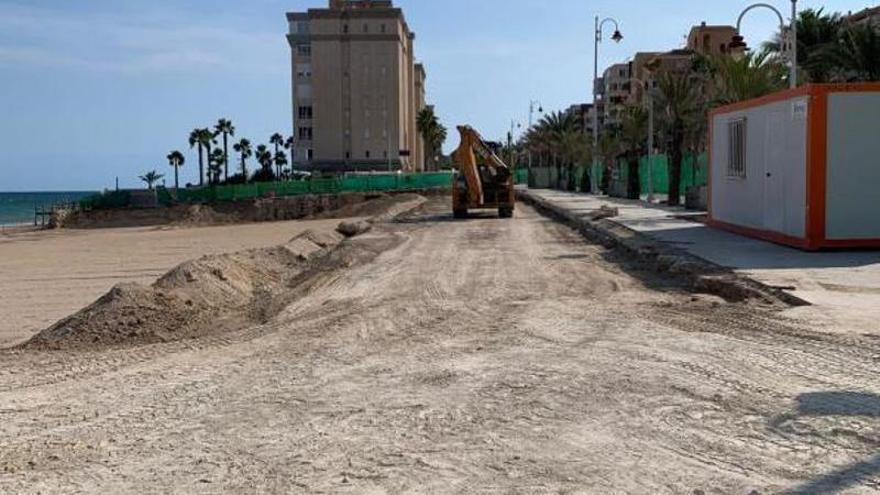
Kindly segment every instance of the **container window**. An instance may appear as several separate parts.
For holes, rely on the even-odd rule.
[[[727,174],[728,178],[746,178],[746,149],[747,142],[746,138],[747,122],[747,118],[743,118],[728,121],[728,136],[729,148]]]

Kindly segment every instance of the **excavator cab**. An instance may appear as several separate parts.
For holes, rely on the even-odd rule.
[[[456,167],[456,173],[453,185],[453,210],[455,218],[467,218],[469,210],[480,209],[497,209],[501,218],[512,218],[515,202],[513,174],[511,170],[499,157],[491,145],[484,141],[478,132],[469,126],[458,126],[461,137],[460,147],[453,153],[453,160]]]

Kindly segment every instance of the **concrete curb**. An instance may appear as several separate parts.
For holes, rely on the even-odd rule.
[[[659,241],[650,236],[633,230],[608,219],[593,219],[589,216],[581,216],[532,194],[527,190],[516,190],[517,199],[534,207],[539,211],[576,229],[585,237],[606,247],[620,250],[659,271],[686,278],[693,290],[717,295],[731,301],[755,300],[769,304],[783,304],[789,306],[810,306],[808,302],[777,288],[771,287],[751,278],[736,273],[730,269],[716,264]]]

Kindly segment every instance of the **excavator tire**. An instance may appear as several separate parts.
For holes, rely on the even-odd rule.
[[[513,214],[513,208],[509,207],[500,207],[499,210],[499,217],[502,218],[507,219],[512,218]]]

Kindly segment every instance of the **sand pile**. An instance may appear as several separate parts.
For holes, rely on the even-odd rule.
[[[291,281],[343,241],[343,235],[335,233],[318,234],[308,230],[283,246],[205,257],[184,263],[173,269],[150,286],[131,284],[118,285],[90,306],[39,333],[24,346],[29,347],[57,349],[85,348],[137,343],[153,343],[196,337],[205,333],[222,331],[226,327],[239,327],[244,323],[265,321],[281,308],[278,299]]]
[[[320,284],[334,270],[348,268],[371,260],[400,240],[389,236],[342,242],[347,238],[370,231],[366,226],[358,225],[356,230],[348,233],[306,231],[281,246],[205,257],[183,263],[167,273],[150,286],[131,284],[118,285],[91,305],[34,336],[22,347],[42,349],[85,349],[180,340],[218,333],[256,323],[263,323],[277,314],[300,293]],[[368,217],[369,224],[390,219],[421,205],[427,200],[419,194],[380,197],[351,207],[344,215]],[[210,211],[196,208],[191,214],[212,216]]]
[[[370,217],[375,221],[379,221],[396,216],[403,212],[410,210],[426,201],[424,196],[417,194],[398,194],[396,195],[380,195],[359,203],[347,205],[335,210],[324,212],[310,217],[317,219],[327,218],[362,217]]]

